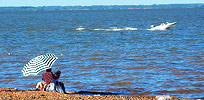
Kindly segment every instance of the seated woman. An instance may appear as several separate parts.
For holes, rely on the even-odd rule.
[[[45,83],[44,91],[46,91],[47,87],[51,87],[51,84],[50,83],[52,82],[54,74],[53,76],[53,72],[52,74],[51,69],[47,69],[45,73],[42,74],[42,79]]]
[[[54,89],[56,92],[56,86],[60,86],[65,94],[66,94],[65,87],[64,88],[64,83],[63,83],[58,80],[61,74],[61,71],[57,71],[53,76],[53,81],[51,81],[55,84]]]

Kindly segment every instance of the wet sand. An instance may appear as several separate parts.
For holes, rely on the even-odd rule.
[[[11,88],[0,88],[0,99],[8,100],[9,99],[31,99],[48,100],[66,100],[64,99],[69,100],[155,100],[159,99],[155,96],[131,96],[113,95],[82,95],[75,92],[75,93],[66,94],[53,92],[40,91],[30,90],[19,90]],[[176,97],[170,96],[171,100],[187,100],[189,99],[178,98],[180,97]]]

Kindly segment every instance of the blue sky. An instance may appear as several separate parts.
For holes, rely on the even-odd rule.
[[[0,6],[73,6],[80,5],[84,6],[97,5],[143,5],[160,4],[178,4],[195,3],[204,3],[204,0],[0,0]]]

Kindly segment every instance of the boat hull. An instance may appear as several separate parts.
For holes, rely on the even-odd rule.
[[[162,24],[158,26],[153,27],[149,29],[146,30],[166,30],[170,28],[173,28],[175,26],[176,22],[170,23],[167,22],[167,24]]]

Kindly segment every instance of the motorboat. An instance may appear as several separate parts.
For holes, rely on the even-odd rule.
[[[146,30],[166,30],[175,26],[176,22],[168,23],[167,21],[166,24],[162,23],[158,26],[151,25],[151,28],[149,29]]]

